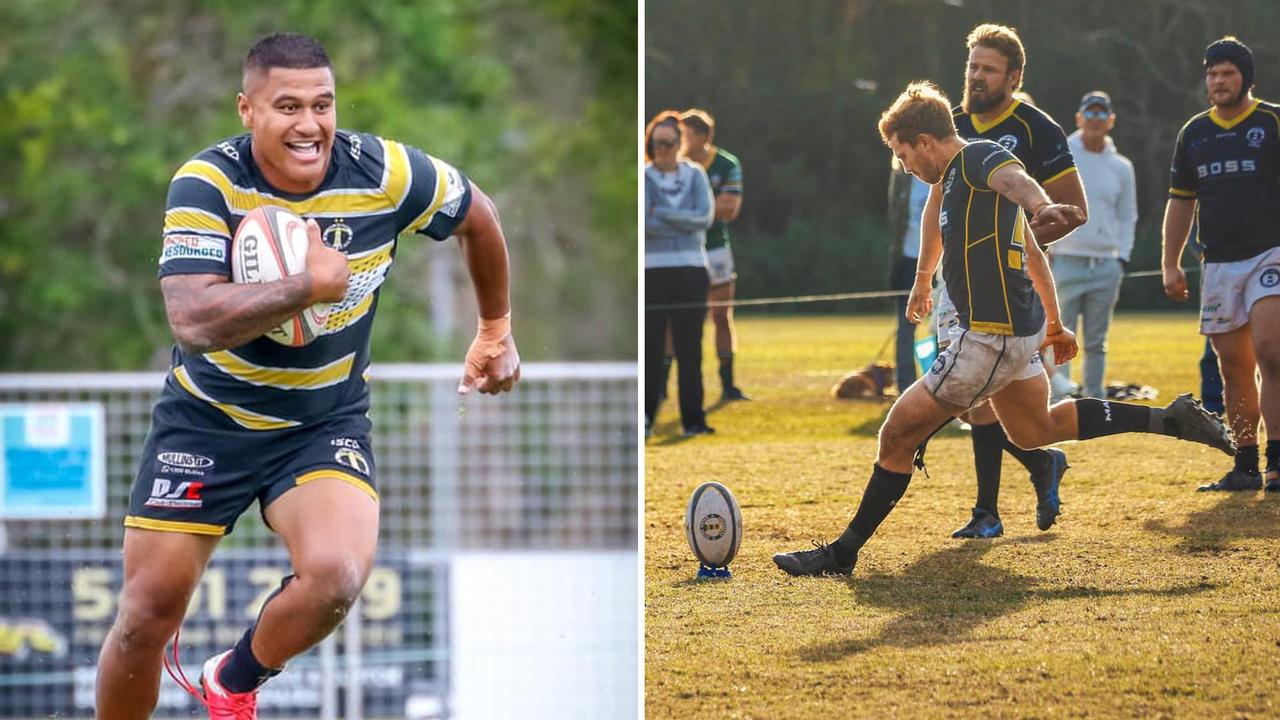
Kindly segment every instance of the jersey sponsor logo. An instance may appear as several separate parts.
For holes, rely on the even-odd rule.
[[[455,219],[462,203],[464,192],[462,175],[454,168],[448,165],[446,176],[448,192],[445,202],[438,212]]]
[[[1273,288],[1280,284],[1280,269],[1273,267],[1269,267],[1260,274],[1259,283],[1265,288]]]
[[[240,159],[240,155],[234,146],[228,141],[223,141],[216,146],[218,150],[222,152],[233,160],[238,162]]]
[[[946,210],[941,210],[939,217],[939,221],[940,227],[947,225],[948,219],[948,214]]]
[[[323,232],[323,243],[329,247],[339,251],[345,251],[350,245],[353,238],[353,230],[340,218],[329,225]]]
[[[1255,148],[1260,148],[1265,138],[1265,130],[1261,127],[1253,127],[1246,132],[1246,139],[1249,146]]]
[[[367,476],[370,470],[369,465],[362,452],[346,447],[342,447],[335,454],[335,461],[360,473]]]
[[[944,193],[948,192],[951,190],[956,174],[956,168],[953,167],[948,174],[944,186]]]
[[[1000,137],[997,142],[1007,150],[1013,152],[1018,143],[1017,137],[1011,134],[1007,134]]]
[[[362,147],[362,141],[359,135],[353,134],[348,134],[347,138],[350,144],[349,153],[354,160],[359,160],[360,158]]]
[[[1250,159],[1232,159],[1223,161],[1217,161],[1197,166],[1197,177],[1202,178],[1213,177],[1213,176],[1256,172],[1257,166],[1256,160]]]
[[[157,460],[163,464],[196,469],[202,469],[211,467],[215,464],[213,459],[205,456],[191,453],[181,452],[162,452],[157,455]]]
[[[200,493],[205,483],[198,481],[183,481],[176,484],[171,480],[163,478],[154,478],[149,499],[143,504],[148,507],[189,509],[202,507],[203,499]]]
[[[981,161],[984,166],[989,161],[994,157],[1000,155],[1002,151],[998,150],[990,153]]]
[[[165,236],[159,263],[163,264],[171,260],[184,259],[201,259],[212,260],[221,262],[225,260],[227,243],[225,239],[198,235],[182,234]]]

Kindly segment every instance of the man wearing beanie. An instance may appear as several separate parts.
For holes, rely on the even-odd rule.
[[[1258,424],[1261,416],[1267,428],[1265,479],[1267,491],[1280,491],[1280,216],[1275,209],[1280,206],[1280,106],[1253,98],[1254,64],[1250,48],[1230,35],[1207,46],[1204,59],[1207,98],[1213,107],[1191,118],[1179,133],[1173,157],[1170,188],[1163,228],[1163,281],[1166,294],[1178,302],[1188,300],[1187,280],[1179,265],[1193,219],[1198,213],[1200,242],[1204,246],[1200,331],[1208,336],[1218,355],[1223,378],[1226,411],[1237,445],[1234,467],[1219,480],[1199,490],[1256,491],[1265,483],[1259,471]],[[1261,385],[1254,379],[1260,371]]]

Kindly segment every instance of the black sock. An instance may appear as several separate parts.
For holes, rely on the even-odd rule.
[[[1269,470],[1280,470],[1280,440],[1273,440],[1268,438],[1266,448],[1266,468]]]
[[[719,374],[723,390],[728,390],[734,387],[733,370],[733,362],[734,356],[732,352],[719,354]]]
[[[854,517],[844,532],[831,546],[838,562],[846,564],[853,560],[864,543],[868,540],[906,491],[911,477],[910,473],[898,473],[887,470],[876,464]]]
[[[280,672],[280,669],[268,668],[261,664],[253,654],[251,649],[252,639],[256,626],[256,622],[244,634],[234,647],[232,653],[222,666],[218,674],[218,681],[228,692],[243,693],[257,689],[267,680]]]
[[[984,425],[972,425],[972,433],[971,437],[974,455],[974,461],[977,478],[978,494],[976,506],[998,516],[998,496],[1001,478],[1002,454],[1007,440],[1004,430],[997,422]]]
[[[1001,426],[1001,434],[1003,441],[1003,449],[1014,457],[1033,475],[1041,475],[1049,472],[1052,461],[1049,453],[1043,449],[1022,449],[1008,440],[1007,435]]]
[[[1176,423],[1166,418],[1165,409],[1115,401],[1107,401],[1090,398],[1074,400],[1078,418],[1078,439],[1083,440],[1124,433],[1141,432],[1161,434],[1178,437]]]
[[[1255,474],[1259,473],[1259,449],[1257,445],[1238,446],[1235,455],[1235,470],[1237,471]]]

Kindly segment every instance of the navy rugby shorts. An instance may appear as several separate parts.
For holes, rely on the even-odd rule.
[[[290,489],[320,477],[335,477],[350,483],[377,501],[374,458],[370,438],[371,422],[363,412],[341,415],[307,425],[275,430],[254,431],[241,428],[215,408],[165,393],[155,407],[152,426],[144,447],[140,468],[131,492],[129,512],[124,521],[125,527],[220,536],[231,533],[236,521],[256,499],[261,510]]]

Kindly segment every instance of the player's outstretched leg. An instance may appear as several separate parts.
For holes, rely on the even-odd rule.
[[[319,642],[341,623],[362,589],[372,567],[377,544],[378,504],[370,495],[372,490],[353,477],[323,477],[313,479],[284,493],[268,504],[264,513],[270,526],[286,541],[294,571],[265,602],[259,616],[234,647],[207,660],[200,681],[212,718],[253,718],[258,687],[283,670],[286,662]]]
[[[917,447],[944,423],[959,413],[962,408],[946,408],[928,392],[922,380],[918,380],[894,404],[879,433],[879,449],[876,464],[854,517],[840,537],[830,544],[815,543],[815,549],[775,554],[773,560],[780,569],[794,576],[851,575],[861,548],[887,516],[905,492],[910,481],[913,456]]]
[[[96,717],[100,720],[142,720],[150,716],[157,703],[163,652],[166,643],[180,625],[192,593],[220,537],[216,536],[126,528],[123,557],[125,577],[117,616],[105,640],[100,654],[96,687]]]

